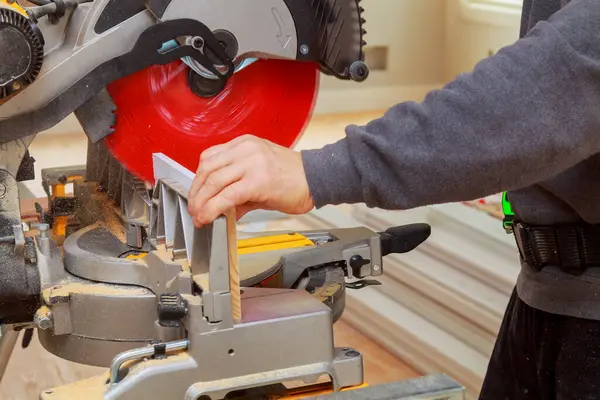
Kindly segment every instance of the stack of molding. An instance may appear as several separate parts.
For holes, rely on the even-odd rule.
[[[500,221],[480,211],[461,204],[450,204],[402,212],[390,212],[358,206],[325,208],[277,225],[286,229],[314,229],[365,226],[377,231],[408,223],[425,222],[432,226],[432,236],[415,251],[402,255],[392,255],[385,258],[382,286],[373,286],[357,291],[348,290],[344,319],[423,374],[444,372],[467,387],[468,398],[477,398],[504,311],[513,288],[519,271],[517,251],[512,238],[503,231]]]

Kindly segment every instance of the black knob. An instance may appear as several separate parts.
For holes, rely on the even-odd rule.
[[[187,302],[181,295],[174,293],[164,293],[159,296],[159,301],[157,305],[158,319],[159,324],[164,327],[179,327],[181,323],[181,319],[185,317],[187,313]]]
[[[350,65],[349,72],[350,76],[352,80],[357,82],[361,82],[365,81],[368,77],[370,72],[368,66],[365,62],[361,61],[355,61]]]
[[[350,266],[352,270],[353,276],[357,278],[362,278],[361,272],[361,268],[366,265],[370,264],[370,260],[366,259],[364,259],[360,256],[358,255],[354,255],[356,256],[351,257],[349,261],[350,261]]]

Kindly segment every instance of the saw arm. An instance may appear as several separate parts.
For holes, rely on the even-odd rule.
[[[0,0],[0,25],[11,29],[0,29],[0,53],[4,54],[0,71],[0,143],[22,138],[50,128],[72,113],[96,99],[110,83],[153,65],[163,65],[183,58],[196,72],[200,73],[211,82],[209,95],[218,95],[236,70],[257,59],[278,59],[315,63],[323,73],[345,80],[363,81],[368,75],[368,68],[364,62],[363,18],[359,0],[264,0],[92,0],[35,0],[43,6],[23,8],[6,0]]]

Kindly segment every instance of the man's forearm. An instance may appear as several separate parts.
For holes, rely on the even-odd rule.
[[[382,117],[364,126],[348,126],[346,138],[322,149],[303,152],[303,162],[312,195],[316,205],[366,202],[368,206],[392,209],[407,209],[425,205],[473,199],[502,191],[523,187],[551,177],[600,151],[600,6],[600,2],[592,0],[575,0],[547,23],[539,24],[528,36],[478,64],[472,73],[460,76],[441,90],[431,92],[422,103],[407,102],[393,107]]]

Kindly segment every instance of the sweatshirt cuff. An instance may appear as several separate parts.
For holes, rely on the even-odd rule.
[[[333,144],[327,145],[321,149],[305,150],[301,152],[303,164],[311,195],[316,208],[320,208],[329,205],[352,204],[363,202],[363,190],[360,177],[352,161],[347,140],[343,139]]]

